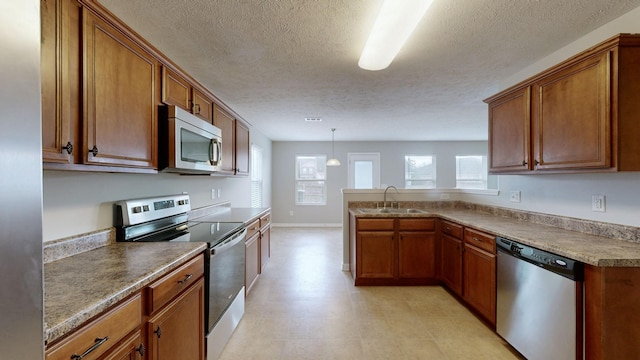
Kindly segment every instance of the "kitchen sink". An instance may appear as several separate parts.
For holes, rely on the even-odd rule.
[[[375,214],[381,214],[385,213],[392,214],[419,214],[426,213],[426,211],[418,209],[410,208],[375,208],[377,209],[371,208],[361,208],[358,210],[364,213]]]

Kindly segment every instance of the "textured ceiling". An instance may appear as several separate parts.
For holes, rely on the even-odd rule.
[[[326,141],[331,139],[330,128],[336,128],[335,141],[398,140],[487,140],[487,108],[482,100],[498,91],[498,81],[640,5],[640,0],[436,0],[390,67],[382,71],[370,72],[358,68],[357,63],[369,30],[382,3],[377,0],[100,0],[104,5],[205,86],[263,134],[274,141]],[[322,117],[323,122],[305,123],[304,117]]]

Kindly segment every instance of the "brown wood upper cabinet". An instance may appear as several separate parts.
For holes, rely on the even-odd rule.
[[[213,122],[213,101],[210,96],[206,95],[204,91],[200,90],[195,86],[190,83],[176,72],[164,66],[162,68],[162,102],[169,105],[174,105],[180,107],[209,122]]]
[[[157,100],[156,85],[158,62],[142,48],[125,36],[116,28],[85,7],[83,11],[84,63],[84,137],[86,146],[83,150],[84,163],[91,164],[120,165],[124,166],[157,168]]]
[[[41,72],[42,94],[42,133],[43,161],[52,163],[73,164],[80,148],[79,127],[81,120],[80,104],[81,60],[80,48],[81,30],[81,6],[76,0],[41,0]]]
[[[489,106],[489,152],[491,173],[581,172],[594,171],[640,171],[640,143],[636,141],[640,134],[640,36],[620,34],[486,100]]]
[[[123,172],[155,172],[157,168],[157,117],[159,66],[155,59],[139,39],[96,3],[86,3],[75,0],[41,0],[42,36],[41,67],[42,71],[42,120],[43,160],[45,169]]]
[[[249,127],[244,123],[236,118],[217,104],[214,104],[213,111],[213,124],[222,130],[222,166],[220,172],[222,173],[238,175],[249,175],[250,147]]]

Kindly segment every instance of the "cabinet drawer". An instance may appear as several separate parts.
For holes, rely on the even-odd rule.
[[[250,238],[259,231],[260,227],[260,219],[257,219],[253,221],[247,226],[247,230],[246,239],[248,239]]]
[[[460,225],[447,221],[442,220],[442,224],[441,229],[442,233],[447,234],[458,239],[462,240],[463,238],[463,227]]]
[[[435,219],[415,218],[410,219],[399,219],[399,230],[406,230],[427,231],[433,231],[435,228]]]
[[[394,219],[357,219],[357,227],[356,225],[358,231],[367,230],[394,230]]]
[[[496,248],[495,247],[495,236],[469,228],[464,228],[464,240],[465,244],[469,244],[487,251],[495,255]]]
[[[159,309],[173,298],[186,289],[204,274],[204,256],[201,255],[196,257],[147,287],[147,300],[148,298],[147,314],[150,314]]]
[[[259,219],[260,223],[260,228],[262,228],[270,223],[270,218],[271,214],[269,213],[264,215]]]
[[[119,305],[83,327],[68,338],[48,349],[46,355],[46,360],[69,360],[75,355],[81,355],[93,347],[95,347],[93,351],[86,355],[83,359],[89,360],[98,358],[132,331],[140,326],[142,314],[142,305],[141,294],[137,295]],[[98,345],[101,339],[107,339],[100,345]]]

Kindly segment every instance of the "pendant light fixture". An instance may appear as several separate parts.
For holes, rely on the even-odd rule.
[[[434,0],[385,0],[381,8],[372,30],[367,41],[358,63],[359,67],[366,70],[376,71],[384,69],[389,66],[418,24]]]
[[[331,129],[332,133],[332,157],[327,161],[326,165],[329,166],[339,166],[341,165],[340,161],[336,158],[335,159],[334,146],[334,140],[335,128],[333,128]]]

